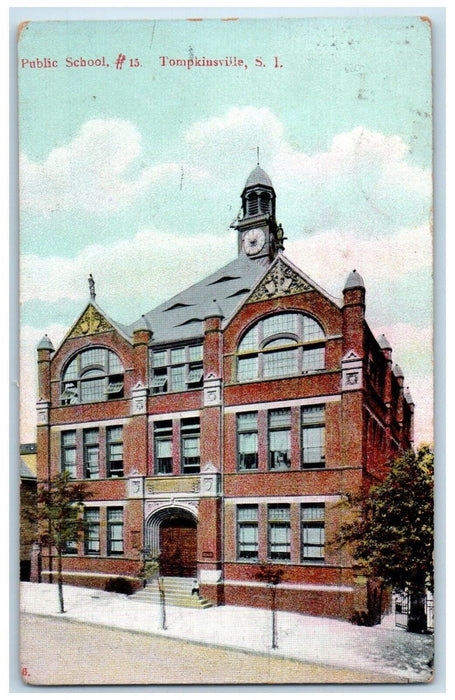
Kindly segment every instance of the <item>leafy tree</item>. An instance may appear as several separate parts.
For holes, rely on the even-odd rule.
[[[62,557],[69,543],[77,542],[83,537],[84,529],[84,523],[80,513],[83,502],[91,495],[85,484],[75,483],[71,481],[69,472],[65,471],[53,477],[47,485],[39,488],[36,501],[36,507],[28,509],[28,518],[37,523],[38,539],[41,545],[55,548],[57,555],[57,578],[60,613],[64,613],[62,562]]]
[[[381,485],[372,487],[366,497],[348,496],[348,503],[357,508],[358,517],[341,529],[341,544],[351,544],[353,555],[368,575],[382,580],[385,585],[401,591],[408,591],[410,598],[410,611],[407,630],[415,632],[426,632],[425,596],[427,590],[433,591],[433,550],[434,528],[433,486],[434,476],[434,456],[430,447],[424,444],[416,453],[409,451],[392,463],[387,477]]]

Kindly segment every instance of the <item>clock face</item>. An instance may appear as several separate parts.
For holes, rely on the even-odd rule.
[[[264,245],[265,241],[265,233],[263,229],[258,228],[254,228],[246,232],[243,237],[243,245],[245,252],[249,255],[253,255],[259,253],[262,249]]]

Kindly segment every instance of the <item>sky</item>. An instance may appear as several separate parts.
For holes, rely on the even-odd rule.
[[[418,17],[367,18],[164,21],[30,23],[23,28],[19,42],[20,248],[21,340],[21,443],[34,441],[36,344],[46,332],[56,347],[89,301],[87,274],[96,279],[97,302],[116,321],[129,324],[160,303],[236,257],[236,238],[230,226],[240,208],[240,195],[260,148],[260,164],[270,175],[277,195],[277,216],[287,236],[285,255],[326,290],[339,298],[349,270],[357,269],[365,280],[367,321],[376,336],[384,332],[393,347],[393,358],[402,369],[416,405],[416,443],[432,440],[432,126],[430,26]],[[206,67],[188,63],[206,57],[238,64]],[[81,60],[97,59],[108,66],[77,66]],[[39,62],[57,62],[56,67],[31,67]],[[114,67],[119,54],[126,56],[121,68]]]

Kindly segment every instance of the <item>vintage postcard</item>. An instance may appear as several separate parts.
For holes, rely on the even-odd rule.
[[[21,479],[20,677],[32,686],[359,683],[428,683],[433,676],[433,551],[432,156],[431,21],[425,16],[24,22],[18,28],[18,95],[20,163]]]

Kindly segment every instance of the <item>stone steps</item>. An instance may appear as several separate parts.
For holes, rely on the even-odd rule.
[[[207,608],[212,607],[212,603],[208,600],[196,594],[191,595],[194,579],[189,578],[163,577],[163,582],[165,594],[165,600],[167,605],[183,607],[198,608]],[[132,600],[147,602],[153,604],[160,604],[160,595],[157,582],[158,581],[154,580],[147,583],[145,587],[131,596]]]

